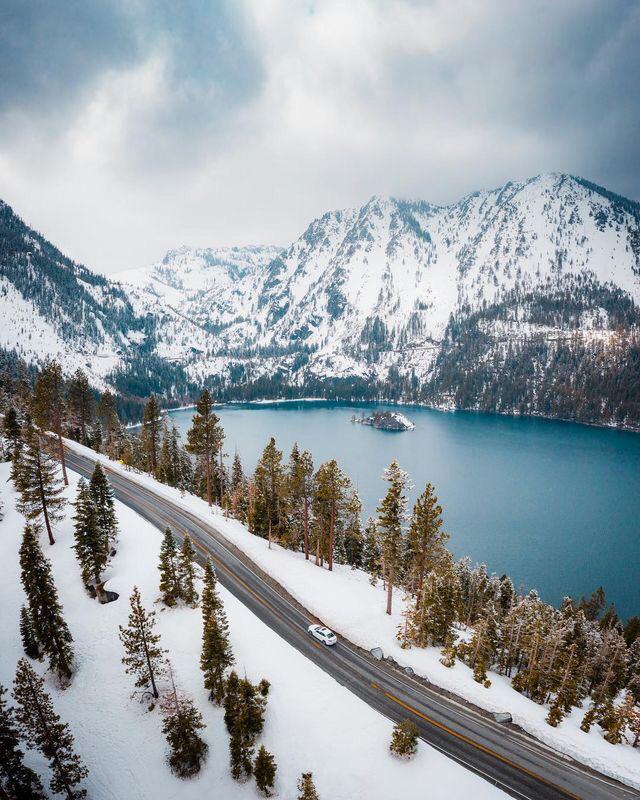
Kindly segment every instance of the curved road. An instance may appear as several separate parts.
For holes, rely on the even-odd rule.
[[[326,648],[308,636],[307,627],[314,620],[241,553],[213,526],[144,486],[103,464],[107,469],[116,497],[161,530],[170,526],[179,539],[187,533],[200,552],[201,561],[210,556],[215,566],[220,582],[267,625],[336,680],[393,722],[409,716],[419,727],[421,739],[514,797],[530,800],[629,800],[640,797],[639,793],[591,770],[545,746],[512,726],[501,725],[480,711],[463,704],[408,676],[385,662],[380,662],[342,639],[333,648]],[[67,466],[88,477],[94,468],[94,460],[67,448]]]

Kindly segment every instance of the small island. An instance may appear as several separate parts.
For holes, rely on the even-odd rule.
[[[377,411],[368,416],[352,417],[352,422],[372,426],[378,429],[390,431],[402,431],[413,430],[415,427],[414,423],[403,414],[398,412],[384,411]]]

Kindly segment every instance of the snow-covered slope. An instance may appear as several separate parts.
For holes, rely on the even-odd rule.
[[[0,348],[13,353],[28,364],[41,364],[48,358],[59,358],[67,375],[80,366],[87,371],[95,385],[102,386],[107,375],[125,362],[129,351],[145,338],[143,320],[137,318],[127,297],[120,287],[69,259],[14,214],[10,207],[0,201]]]
[[[414,371],[420,380],[427,380],[452,317],[486,309],[514,296],[538,290],[546,296],[560,290],[571,300],[577,281],[588,281],[592,297],[611,286],[636,302],[640,300],[640,206],[571,176],[550,174],[471,195],[447,207],[375,197],[360,208],[328,213],[311,223],[303,235],[280,255],[265,250],[245,268],[232,259],[220,269],[225,251],[172,251],[159,266],[120,276],[137,288],[129,290],[136,303],[162,302],[183,314],[164,341],[179,339],[184,352],[191,339],[196,350],[188,370],[200,378],[228,370],[231,362],[205,356],[232,353],[260,373],[271,374],[275,363],[255,358],[257,348],[270,357],[281,354],[277,365],[300,376],[301,366],[285,356],[297,351],[311,353],[303,372],[323,377],[351,375],[385,377],[391,365]],[[594,328],[608,331],[615,327],[613,314],[595,305],[565,328],[589,337]],[[555,335],[559,327],[514,319],[510,328],[513,335]],[[203,337],[191,329],[194,322],[213,336]]]

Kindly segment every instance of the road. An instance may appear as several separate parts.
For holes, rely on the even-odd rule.
[[[289,598],[245,556],[232,546],[214,526],[132,479],[106,467],[117,498],[159,529],[171,527],[178,538],[189,535],[199,551],[200,559],[211,557],[221,583],[270,628],[314,663],[369,705],[393,721],[409,717],[418,725],[421,739],[514,797],[530,800],[629,800],[640,797],[639,793],[591,770],[545,746],[513,726],[501,725],[480,711],[453,699],[360,650],[342,639],[332,649],[321,645],[308,635],[307,627],[314,619]],[[94,466],[94,460],[67,449],[67,466],[88,477]]]

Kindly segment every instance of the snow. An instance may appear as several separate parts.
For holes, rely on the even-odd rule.
[[[612,745],[605,741],[598,726],[594,726],[588,735],[578,728],[588,706],[573,710],[556,729],[544,722],[548,710],[515,691],[506,677],[491,672],[492,686],[488,689],[473,681],[471,669],[459,662],[451,669],[439,663],[440,649],[432,648],[402,650],[396,638],[397,627],[402,624],[403,595],[395,590],[393,615],[385,614],[385,595],[381,583],[372,588],[367,573],[334,564],[334,573],[317,567],[303,555],[280,547],[250,533],[242,523],[225,517],[221,509],[208,507],[205,501],[162,484],[146,474],[134,472],[75,442],[67,441],[69,447],[102,463],[166,497],[211,524],[279,583],[312,614],[337,633],[367,650],[379,647],[403,666],[411,666],[418,675],[490,712],[510,712],[516,724],[545,744],[605,774],[640,789],[640,751],[626,744]]]
[[[198,664],[201,630],[200,611],[183,607],[166,609],[158,601],[158,557],[161,533],[127,507],[116,502],[120,531],[118,551],[110,567],[109,588],[120,593],[119,600],[103,607],[84,593],[74,555],[70,512],[57,531],[57,544],[43,549],[50,560],[67,622],[76,642],[77,670],[70,688],[61,692],[48,675],[45,680],[57,711],[70,724],[76,740],[76,748],[91,771],[85,785],[92,800],[186,800],[212,796],[230,800],[259,797],[252,781],[242,785],[231,780],[228,768],[228,740],[221,711],[207,701]],[[416,758],[407,764],[391,757],[387,750],[392,724],[349,692],[275,634],[220,586],[229,621],[237,671],[255,681],[265,676],[271,683],[262,744],[277,757],[277,796],[285,800],[297,798],[296,781],[302,771],[312,771],[321,798],[325,800],[373,800],[416,796],[416,788],[429,785],[429,797],[438,800],[464,796],[485,800],[506,796],[494,787],[421,742]],[[163,646],[168,648],[179,688],[193,696],[208,725],[203,734],[211,750],[199,777],[185,782],[173,777],[164,761],[166,751],[159,710],[151,712],[130,697],[133,687],[120,662],[121,652],[117,626],[126,623],[132,586],[139,586],[146,608],[154,607]],[[11,686],[17,660],[22,656],[17,617],[24,597],[19,584],[18,550],[24,521],[15,509],[8,464],[0,464],[0,484],[6,517],[0,524],[0,683]],[[46,768],[37,754],[29,753],[26,760],[46,778]],[[67,497],[73,498],[78,477],[71,471]],[[35,663],[35,668],[43,675],[46,665]]]

